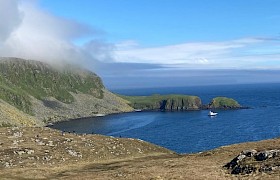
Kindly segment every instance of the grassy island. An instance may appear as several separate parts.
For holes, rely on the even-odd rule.
[[[174,95],[176,94],[168,95],[164,95],[154,94],[156,95],[148,96],[120,96],[125,99],[129,102],[129,105],[136,109],[149,110],[171,110],[169,111],[176,110],[197,110],[201,108],[202,107],[202,103],[200,98],[196,96],[182,95]]]
[[[213,99],[212,100],[208,106],[209,108],[214,109],[236,109],[241,108],[241,105],[235,100],[231,98],[223,97],[217,97]]]

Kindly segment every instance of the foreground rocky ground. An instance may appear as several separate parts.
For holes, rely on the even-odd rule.
[[[194,154],[180,155],[168,150],[140,140],[121,138],[116,138],[98,135],[80,135],[65,133],[47,128],[0,128],[0,179],[280,179],[279,161],[280,139],[275,139],[221,147],[211,151]],[[234,168],[239,173],[233,173]]]

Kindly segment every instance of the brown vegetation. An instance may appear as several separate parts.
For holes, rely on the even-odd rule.
[[[279,169],[267,172],[256,171],[256,172],[244,175],[232,175],[224,166],[240,153],[245,150],[252,149],[259,151],[275,149],[280,149],[280,139],[275,139],[258,142],[253,142],[221,147],[215,150],[194,154],[179,155],[171,151],[140,140],[121,138],[116,138],[98,135],[84,135],[72,134],[46,128],[0,128],[0,175],[1,179],[276,179],[280,177],[280,173]]]

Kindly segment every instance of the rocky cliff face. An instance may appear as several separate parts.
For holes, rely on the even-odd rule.
[[[55,68],[52,66],[41,62],[14,58],[0,58],[0,99],[2,99],[4,104],[7,103],[17,109],[19,113],[33,117],[44,123],[74,118],[90,116],[99,113],[111,113],[131,111],[131,108],[127,105],[125,101],[109,92],[105,89],[101,80],[97,75],[89,71],[71,66],[66,66],[62,68]],[[11,120],[10,124],[25,125],[29,123],[16,123]],[[41,124],[37,122],[36,125]]]
[[[209,104],[203,105],[202,106],[202,102],[200,98],[196,96],[180,95],[154,95],[150,96],[120,96],[125,99],[130,103],[128,104],[134,108],[134,109],[149,110],[173,111],[195,110],[208,109],[237,109],[244,108],[235,100],[231,98],[223,97],[217,97],[213,99],[212,100]]]
[[[202,106],[201,100],[200,98],[196,96],[180,95],[154,95],[150,96],[121,96],[125,99],[128,100],[130,105],[134,108],[136,109],[149,110],[164,110],[170,111],[191,110],[197,110],[201,108]]]

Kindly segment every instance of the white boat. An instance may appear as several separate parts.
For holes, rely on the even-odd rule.
[[[106,115],[104,114],[97,114],[94,116],[99,117],[104,117]]]
[[[133,111],[138,112],[142,112],[142,110],[140,109],[136,109]]]
[[[216,116],[218,113],[211,111],[209,111],[208,116]]]

